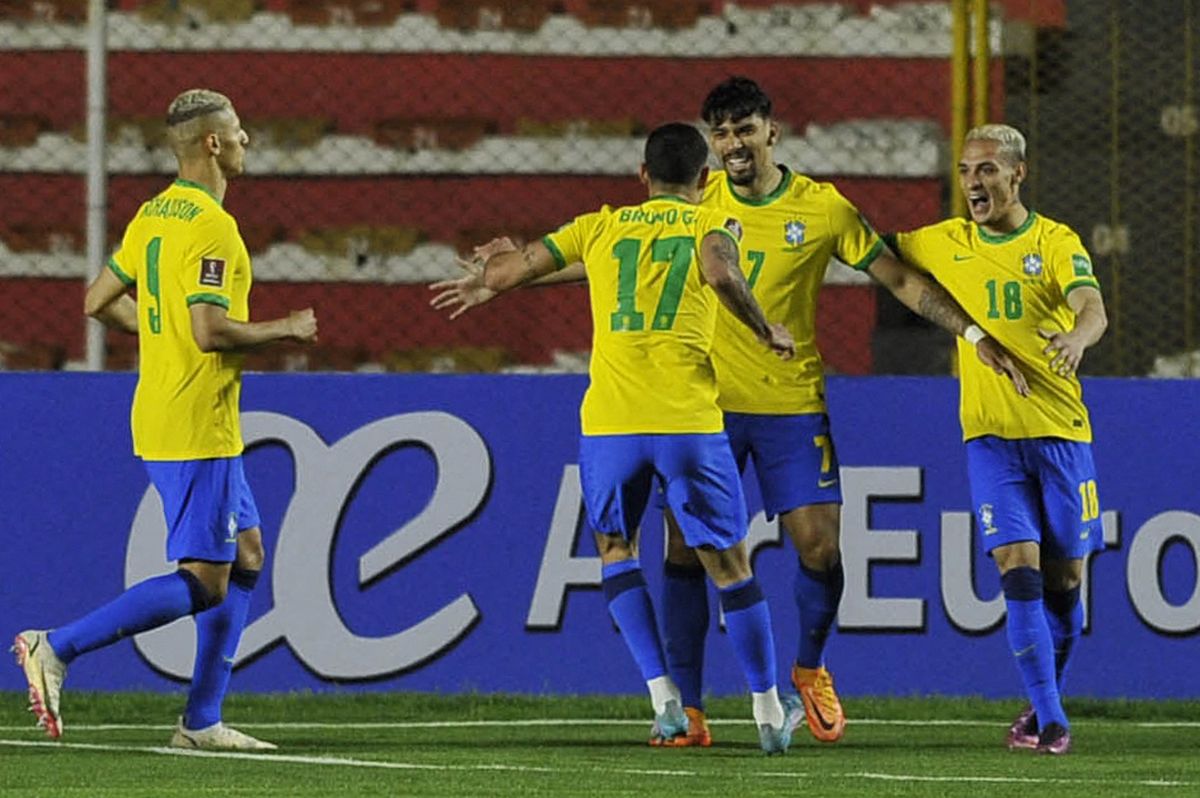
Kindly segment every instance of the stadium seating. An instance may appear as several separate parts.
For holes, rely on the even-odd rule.
[[[305,300],[321,304],[323,353],[290,361],[348,369],[358,357],[393,366],[426,362],[410,352],[455,349],[454,363],[490,347],[506,354],[479,358],[481,369],[554,362],[554,352],[587,350],[582,293],[570,288],[516,298],[476,312],[473,324],[427,322],[425,281],[454,274],[453,253],[501,232],[530,238],[603,201],[637,202],[636,148],[629,143],[666,118],[695,119],[706,88],[733,72],[756,75],[773,95],[786,129],[780,158],[813,175],[832,179],[882,229],[912,227],[940,214],[949,101],[945,59],[917,54],[925,42],[909,33],[938,16],[938,3],[862,2],[780,4],[763,0],[511,0],[153,0],[119,0],[109,22],[109,246],[140,202],[159,188],[172,168],[156,114],[180,88],[174,75],[208,75],[219,62],[218,88],[235,97],[253,139],[248,171],[227,200],[256,259],[255,314],[265,316]],[[31,290],[75,306],[82,261],[84,61],[81,53],[61,50],[63,40],[77,42],[86,9],[81,0],[1,0],[0,67],[4,88],[0,117],[0,290]],[[848,373],[869,373],[875,291],[842,272],[831,272],[820,323],[840,336],[830,365]],[[55,331],[34,320],[38,307],[16,300],[0,318],[0,340],[23,345],[49,341],[73,359],[82,351],[75,319]],[[1054,25],[1062,2],[1005,1],[1007,13]],[[793,64],[768,45],[780,34],[804,59]],[[312,77],[311,97],[298,103],[297,80]],[[553,321],[544,311],[550,297],[563,306]],[[610,54],[595,58],[589,48],[606,41]],[[390,323],[419,316],[421,330]],[[111,338],[117,360],[129,347]],[[528,315],[540,313],[538,330],[529,329]],[[683,58],[658,58],[680,47]]]

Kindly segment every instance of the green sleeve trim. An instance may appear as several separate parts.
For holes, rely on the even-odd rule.
[[[881,239],[890,250],[897,255],[901,254],[898,242],[898,234],[893,232],[891,233],[881,234]]]
[[[1082,278],[1084,279],[1075,280],[1068,284],[1063,290],[1064,297],[1076,288],[1085,287],[1092,287],[1098,290],[1100,287],[1098,281],[1094,278]]]
[[[864,258],[855,264],[849,264],[853,269],[861,271],[867,269],[884,250],[885,244],[883,239],[879,238]]]
[[[561,270],[568,265],[566,260],[560,249],[551,239],[548,234],[541,239],[554,258],[556,263],[556,270]]]
[[[227,310],[231,307],[229,298],[213,293],[200,293],[187,296],[186,302],[189,307],[195,304],[210,304],[219,306]]]
[[[126,286],[132,286],[136,283],[135,279],[124,272],[111,256],[107,261],[107,266],[122,283]]]

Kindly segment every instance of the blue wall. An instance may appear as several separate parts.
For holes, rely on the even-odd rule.
[[[233,681],[235,690],[324,689],[561,692],[638,692],[640,678],[605,613],[593,544],[578,528],[580,509],[576,472],[577,406],[586,382],[580,377],[248,375],[243,398],[249,476],[262,511],[269,556]],[[844,694],[1018,694],[1020,684],[1005,643],[995,572],[972,537],[955,384],[949,378],[831,379],[828,398],[843,471],[847,596],[827,654]],[[128,427],[132,375],[0,374],[4,429],[0,437],[0,634],[63,623],[165,566],[160,508],[141,465],[131,454]],[[1072,669],[1067,692],[1103,696],[1200,697],[1196,553],[1200,546],[1198,382],[1099,381],[1085,385],[1094,421],[1106,550],[1091,560],[1088,595],[1089,626]],[[192,623],[186,620],[85,657],[72,666],[70,687],[85,689],[175,689],[190,670]],[[770,599],[782,663],[794,651],[797,619],[790,599],[794,554],[758,510],[757,491],[749,489],[756,565]],[[743,690],[743,681],[722,633],[710,636],[708,683],[717,694]],[[645,522],[643,562],[656,592],[662,523],[652,509]],[[18,668],[0,668],[0,689],[23,688]]]

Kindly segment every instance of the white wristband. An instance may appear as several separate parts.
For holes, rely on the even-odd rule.
[[[987,333],[980,327],[976,324],[970,324],[965,330],[963,334],[964,339],[969,343],[976,346],[980,340],[987,337]]]

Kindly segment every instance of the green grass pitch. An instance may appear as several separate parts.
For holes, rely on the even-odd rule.
[[[1085,796],[1200,796],[1200,702],[1070,701],[1076,750],[1061,758],[1005,750],[1002,737],[1018,703],[946,698],[847,699],[849,724],[845,740],[833,746],[816,743],[802,727],[786,756],[766,757],[759,752],[746,698],[716,698],[708,706],[716,744],[709,750],[660,750],[645,745],[651,716],[645,698],[402,694],[324,694],[232,695],[226,705],[226,722],[281,745],[279,751],[265,754],[185,753],[165,747],[183,699],[177,695],[66,693],[63,709],[66,735],[55,744],[34,728],[22,693],[0,693],[0,796],[171,798],[175,796],[476,796],[722,796],[856,796]]]

